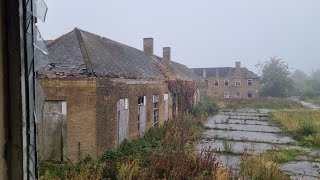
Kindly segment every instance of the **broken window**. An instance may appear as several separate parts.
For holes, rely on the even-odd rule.
[[[229,84],[229,80],[224,80],[224,86],[228,86]]]
[[[138,99],[138,130],[140,135],[144,134],[146,127],[146,118],[147,120],[146,115],[146,96],[139,96]]]
[[[250,90],[248,93],[248,97],[249,99],[253,98],[253,94]]]
[[[247,81],[247,85],[250,86],[252,86],[253,82],[252,83],[252,79],[248,79]]]
[[[153,95],[153,115],[154,123],[154,127],[159,127],[159,95]]]
[[[215,87],[219,86],[219,80],[214,80],[214,85]]]
[[[224,93],[224,98],[229,98],[229,93],[227,92]]]
[[[237,79],[235,82],[235,86],[241,86],[241,80]]]
[[[235,97],[237,98],[241,98],[241,93],[240,92],[236,92]]]

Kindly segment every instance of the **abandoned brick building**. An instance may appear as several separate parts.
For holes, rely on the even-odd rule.
[[[163,58],[153,55],[153,38],[144,38],[144,50],[142,51],[100,36],[76,28],[70,32],[48,43],[48,54],[46,58],[50,63],[37,72],[37,79],[40,85],[38,89],[38,96],[42,96],[43,116],[39,121],[39,153],[42,159],[46,160],[63,161],[67,158],[73,160],[89,155],[96,158],[109,148],[117,147],[125,139],[131,139],[142,134],[150,128],[160,126],[177,114],[179,108],[176,97],[172,96],[167,87],[166,80],[173,78],[177,78],[187,81],[196,82],[195,102],[200,101],[206,94],[207,87],[205,82],[201,82],[201,78],[194,74],[192,70],[181,64],[171,61],[170,48],[163,48]]]
[[[259,97],[260,84],[260,80],[259,76],[254,73],[246,68],[241,66],[241,62],[236,62],[234,67],[228,67],[206,68],[193,68],[194,73],[203,79],[207,81],[208,87],[208,96],[215,98],[224,98],[229,99],[237,98],[250,99]]]

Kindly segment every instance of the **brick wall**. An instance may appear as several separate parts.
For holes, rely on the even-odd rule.
[[[87,155],[89,155],[93,157],[97,157],[96,144],[96,81],[95,79],[85,78],[87,79],[40,79],[39,82],[40,82],[45,94],[45,100],[48,101],[54,101],[54,100],[67,102],[67,142],[66,149],[68,158],[75,161],[79,158],[79,155],[81,159]],[[41,120],[39,123],[39,132],[40,154],[41,158],[42,137],[41,126]]]
[[[164,125],[164,94],[168,92],[169,96],[168,103],[169,119],[172,119],[172,98],[166,84],[161,81],[148,81],[120,80],[111,80],[107,78],[71,78],[67,79],[38,79],[45,95],[44,100],[49,101],[67,101],[67,157],[73,161],[77,161],[78,157],[82,158],[88,155],[93,157],[97,157],[107,150],[118,146],[118,130],[117,107],[117,103],[119,99],[129,98],[129,139],[132,139],[139,135],[138,126],[138,96],[146,96],[147,110],[147,124],[146,131],[153,126],[153,95],[159,95],[159,124]],[[40,153],[41,155],[42,141],[41,122],[39,122],[39,133]]]
[[[147,112],[147,126],[146,131],[153,126],[153,95],[159,95],[159,121],[160,125],[164,125],[164,93],[168,93],[167,86],[162,82],[157,82],[153,81],[147,82],[137,82],[133,80],[127,80],[119,82],[112,82],[106,79],[99,79],[97,85],[98,93],[97,112],[97,142],[99,155],[109,148],[114,148],[118,146],[118,130],[117,107],[117,101],[120,99],[128,98],[129,102],[129,139],[132,139],[139,135],[138,126],[138,96],[146,96]],[[172,116],[172,100],[169,95],[169,120]]]
[[[222,78],[217,78],[211,77],[206,79],[208,83],[208,96],[216,98],[224,98],[224,94],[225,92],[229,92],[229,93],[230,98],[235,98],[236,91],[241,93],[241,98],[248,98],[247,95],[250,90],[253,94],[253,98],[255,98],[259,97],[260,86],[260,82],[259,79],[253,79],[253,85],[251,86],[247,86],[247,79],[245,78],[239,78],[239,76],[231,76]],[[239,86],[235,86],[235,81],[238,79],[242,80],[241,81],[241,85]],[[224,86],[224,82],[225,78],[229,80],[229,86]],[[218,87],[214,86],[214,81],[216,80],[220,81],[219,82],[219,86]]]

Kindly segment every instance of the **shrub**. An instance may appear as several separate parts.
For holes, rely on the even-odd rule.
[[[207,98],[203,101],[202,101],[195,105],[190,108],[190,112],[196,117],[206,117],[217,114],[219,112],[219,108],[217,104],[211,99],[209,98]]]

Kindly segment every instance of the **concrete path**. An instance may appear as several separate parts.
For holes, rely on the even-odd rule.
[[[268,121],[268,117],[271,110],[263,109],[256,111],[252,109],[241,109],[235,112],[222,112],[215,116],[208,119],[205,124],[207,129],[204,133],[204,137],[196,146],[196,151],[200,152],[203,151],[214,151],[217,155],[217,159],[223,164],[228,166],[235,171],[239,170],[241,162],[241,156],[244,152],[257,154],[265,152],[268,150],[295,149],[305,150],[308,154],[296,158],[297,162],[290,162],[282,165],[282,170],[294,179],[320,179],[320,158],[317,159],[320,155],[319,151],[294,145],[295,141],[290,137],[282,134],[280,128]]]
[[[318,110],[320,110],[320,107],[314,104],[302,101],[298,101],[301,103],[302,103],[303,106],[309,109]]]

